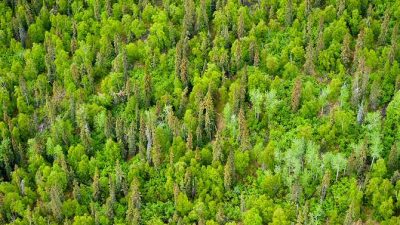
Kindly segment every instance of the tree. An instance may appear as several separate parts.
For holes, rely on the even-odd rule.
[[[51,84],[53,83],[55,79],[56,67],[54,62],[56,57],[55,48],[55,47],[51,38],[52,37],[47,36],[45,41],[46,51],[45,62],[47,70],[47,74],[50,85]]]
[[[98,201],[100,196],[100,187],[99,178],[100,180],[99,170],[96,168],[93,178],[92,187],[92,196],[94,200],[94,201]]]
[[[231,150],[228,156],[228,158],[226,164],[224,168],[224,186],[226,190],[230,190],[232,186],[234,179],[235,166],[234,165],[234,154],[232,150]]]
[[[231,52],[233,53],[233,57],[231,59],[232,63],[234,66],[232,70],[234,71],[236,68],[236,70],[240,70],[242,68],[243,62],[243,57],[242,42],[238,39],[233,43]]]
[[[342,45],[341,50],[341,57],[343,64],[347,67],[349,67],[351,63],[352,56],[351,47],[350,49],[351,35],[348,33],[344,36]]]
[[[243,224],[246,225],[261,225],[263,221],[262,220],[261,215],[260,217],[259,212],[256,208],[252,208],[244,213],[243,218]]]
[[[108,139],[105,144],[105,146],[103,152],[101,152],[102,153],[105,160],[108,164],[111,164],[117,161],[122,159],[121,148],[121,146],[117,143],[110,139]],[[98,154],[100,154],[99,151]]]
[[[147,106],[148,108],[151,104],[152,100],[152,93],[153,89],[152,84],[152,77],[149,72],[145,72],[145,74],[143,84],[144,85],[143,88],[144,93],[143,95],[146,108]]]
[[[196,24],[197,26],[197,30],[201,30],[208,29],[209,27],[209,19],[207,9],[206,0],[200,0],[200,8],[199,12],[197,16],[197,20]]]
[[[315,53],[316,57],[318,57],[319,53],[323,50],[325,46],[324,39],[324,18],[322,15],[320,18],[318,30],[318,34],[316,42],[316,46]]]
[[[192,208],[192,204],[189,200],[185,193],[184,192],[180,192],[178,195],[177,199],[176,208],[177,212],[182,216],[186,215]]]
[[[337,15],[340,16],[342,15],[346,7],[346,0],[339,0],[338,2],[337,11]]]
[[[8,138],[1,140],[0,151],[0,158],[1,166],[4,170],[6,172],[6,176],[9,178],[11,174],[14,157],[11,147],[11,142],[9,138]]]
[[[321,184],[320,203],[321,202],[325,199],[327,192],[328,189],[330,185],[331,179],[331,174],[329,170],[328,170],[324,173]]]
[[[206,133],[209,140],[211,140],[215,130],[215,118],[214,105],[211,90],[211,86],[209,86],[208,90],[203,103],[205,112],[204,113],[204,124]]]
[[[85,224],[90,225],[95,225],[95,223],[92,217],[89,216],[85,214],[86,215],[80,216],[75,216],[74,219],[73,225]]]
[[[130,157],[136,154],[137,152],[137,126],[136,121],[132,121],[128,129],[127,135],[128,149],[128,157]]]
[[[115,183],[116,193],[122,192],[125,196],[126,195],[128,190],[127,189],[126,179],[125,174],[122,168],[121,167],[119,160],[117,160],[115,168]]]
[[[372,166],[375,160],[375,159],[380,158],[382,150],[381,133],[381,117],[379,113],[377,112],[372,112],[374,113],[369,113],[367,114],[366,123],[367,123],[366,128],[368,131],[367,139],[369,143],[370,147],[370,156],[372,157],[371,166]]]
[[[315,52],[314,45],[313,41],[309,41],[309,42],[306,48],[305,62],[303,68],[304,66],[304,69],[305,73],[313,76],[316,74],[315,63]]]
[[[268,224],[272,225],[289,225],[290,223],[287,219],[286,215],[284,211],[281,207],[279,207],[274,211],[273,216],[273,218],[271,223]]]
[[[365,167],[366,160],[367,156],[367,146],[365,142],[365,141],[359,141],[361,142],[352,146],[353,150],[353,151],[348,160],[349,167],[349,171],[351,172],[355,172],[358,175],[362,175],[364,171]]]
[[[250,136],[248,128],[247,123],[245,116],[245,113],[242,107],[241,107],[239,111],[238,126],[239,124],[239,139],[241,144],[241,148],[244,152],[244,150],[249,150],[251,146],[250,141]]]
[[[62,207],[61,195],[61,191],[59,187],[57,186],[52,186],[50,190],[50,199],[51,197],[50,205],[52,213],[53,216],[59,221],[61,221],[62,217],[61,207]]]
[[[244,12],[244,10],[246,8],[240,8],[239,11],[239,16],[237,22],[237,35],[238,39],[239,39],[243,38],[245,30]]]
[[[387,38],[388,28],[390,20],[390,16],[388,8],[385,12],[384,18],[382,24],[381,23],[381,28],[380,33],[378,39],[378,44],[380,45],[385,44]]]
[[[392,147],[390,152],[389,153],[387,162],[387,166],[389,170],[389,171],[393,172],[397,170],[399,170],[400,157],[397,146],[395,143]]]
[[[123,146],[127,145],[124,143],[126,142],[125,133],[125,127],[123,119],[120,117],[118,117],[115,121],[115,130],[116,138],[117,142],[119,142]],[[126,158],[127,155],[125,151],[123,153],[123,158]]]
[[[285,18],[286,26],[290,27],[292,25],[293,17],[293,2],[292,0],[288,0],[286,1]]]
[[[213,143],[212,147],[213,151],[212,163],[213,165],[217,165],[222,162],[223,157],[222,146],[222,142],[221,144],[223,138],[220,131],[217,131],[216,137],[214,142]]]
[[[261,112],[261,107],[264,101],[265,97],[263,93],[261,93],[259,89],[254,89],[256,90],[251,90],[249,94],[253,109],[254,109],[255,118],[258,120]]]
[[[300,104],[301,92],[302,86],[302,82],[300,77],[297,77],[294,84],[292,91],[292,102],[291,100],[292,111],[296,112],[298,109]]]
[[[385,148],[389,148],[394,144],[397,137],[399,131],[398,122],[400,118],[400,112],[399,114],[400,104],[400,94],[398,93],[397,93],[389,104],[386,111],[386,117],[383,130],[384,144]]]
[[[113,124],[114,124],[112,115],[111,111],[107,111],[107,115],[104,118],[104,131],[105,137],[109,139],[113,138],[114,133]]]
[[[379,102],[381,95],[382,90],[381,89],[380,85],[381,85],[379,81],[378,80],[374,80],[372,84],[369,99],[370,101],[370,105],[373,110],[376,110],[379,104]]]
[[[128,197],[129,197],[128,205],[128,209],[126,213],[126,219],[128,222],[129,220],[132,225],[140,224],[140,217],[141,199],[140,192],[139,188],[140,188],[139,184],[139,180],[135,177],[132,181]]]
[[[365,29],[362,29],[359,33],[357,39],[354,54],[353,63],[353,67],[356,68],[360,68],[359,63],[360,65],[360,59],[364,60],[364,57],[362,51],[364,47],[365,37]],[[363,63],[361,60],[361,64],[363,65]]]
[[[391,45],[389,53],[389,62],[392,64],[397,54],[397,50],[398,30],[398,24],[396,24],[393,29],[391,40]]]
[[[185,0],[184,3],[184,10],[185,12],[183,22],[183,29],[182,33],[184,34],[193,35],[194,27],[194,25],[196,17],[195,5],[193,1],[194,0]]]
[[[341,170],[345,170],[347,165],[347,162],[344,157],[343,154],[339,153],[338,153],[334,155],[332,159],[332,166],[333,168],[336,172],[336,176],[335,180],[337,181],[339,174],[339,173]]]
[[[93,3],[93,7],[94,15],[96,19],[96,20],[100,20],[100,11],[101,7],[100,2],[99,0],[94,0]]]
[[[312,0],[305,0],[305,16],[308,17],[312,10]]]
[[[161,143],[159,141],[159,137],[154,133],[154,129],[153,132],[152,136],[154,137],[153,141],[153,145],[151,151],[152,149],[152,157],[151,155],[152,162],[155,168],[158,169],[161,165]]]

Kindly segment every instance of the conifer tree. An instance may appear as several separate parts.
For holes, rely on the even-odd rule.
[[[238,39],[240,39],[244,37],[245,32],[245,28],[244,15],[243,16],[244,12],[244,8],[240,8],[242,9],[239,9],[239,14],[237,22],[237,35]]]
[[[321,203],[325,198],[327,193],[327,189],[329,188],[331,179],[331,175],[329,170],[327,170],[324,174],[323,178],[322,179],[321,186],[320,199]]]
[[[234,155],[233,150],[230,150],[230,151],[226,164],[224,168],[224,186],[226,190],[230,190],[234,181],[234,173],[235,169],[234,164]]]
[[[222,141],[221,133],[218,129],[215,140],[214,141],[212,146],[213,154],[212,164],[215,165],[222,162],[223,156],[222,148],[221,144],[222,145],[221,141]]]
[[[197,23],[196,21],[197,29],[198,31],[207,29],[208,31],[209,24],[209,20],[207,11],[206,0],[200,0],[200,10],[198,15],[197,16]]]
[[[399,170],[400,166],[399,167],[400,161],[400,155],[398,151],[397,145],[395,144],[394,144],[391,149],[388,156],[388,160],[387,162],[389,171],[394,172],[394,171]]]
[[[100,12],[101,8],[100,1],[98,0],[94,0],[93,2],[93,6],[94,16],[96,20],[100,20]]]
[[[79,203],[81,199],[81,192],[79,184],[77,180],[75,178],[73,181],[73,192],[72,192],[74,199],[78,201]]]
[[[196,12],[194,2],[193,0],[185,0],[184,3],[184,8],[185,12],[183,22],[183,34],[187,34],[191,36],[194,34],[194,28],[196,16]]]
[[[153,135],[152,133],[153,139],[153,143],[154,141],[151,151],[151,160],[155,168],[158,169],[161,165],[162,161],[161,160],[161,142],[160,144],[159,139],[153,130]]]
[[[199,109],[200,109],[198,113],[197,125],[196,130],[196,136],[197,146],[200,146],[202,144],[203,140],[203,134],[204,130],[203,130],[205,125],[205,121],[203,111],[204,113],[204,104],[200,104]]]
[[[312,76],[316,75],[315,60],[315,53],[314,44],[312,40],[311,41],[310,40],[306,49],[305,61],[304,66],[304,72],[309,75],[313,75]]]
[[[45,44],[46,50],[45,63],[47,70],[47,76],[50,84],[54,84],[53,83],[55,79],[56,68],[54,62],[56,58],[56,56],[55,47],[52,39],[50,36],[46,38]]]
[[[132,121],[128,129],[127,135],[128,151],[128,158],[136,154],[137,152],[137,126],[136,121]]]
[[[378,39],[378,44],[381,45],[385,44],[387,37],[387,35],[389,27],[390,17],[389,11],[388,8],[385,12],[383,21],[381,25],[381,29],[380,32]]]
[[[107,139],[112,139],[113,137],[113,126],[114,122],[113,121],[113,117],[111,111],[107,111],[106,114],[104,124],[104,134]]]
[[[352,58],[352,54],[350,46],[351,39],[351,35],[348,33],[346,33],[346,35],[344,37],[341,49],[341,58],[344,65],[345,66],[348,68],[350,66]]]
[[[98,168],[96,168],[93,178],[92,187],[92,196],[94,201],[98,201],[100,196],[100,185],[99,181],[100,177]]]
[[[152,97],[152,93],[153,89],[152,84],[152,78],[150,74],[151,73],[145,72],[144,81],[143,85],[145,86],[143,87],[144,93],[144,98],[145,106],[148,107],[151,105]]]
[[[392,33],[391,41],[391,45],[389,53],[389,62],[392,63],[393,63],[397,54],[398,32],[398,22],[394,27]]]
[[[287,0],[286,4],[285,13],[286,26],[291,26],[293,19],[293,0]]]
[[[359,33],[357,39],[354,54],[353,68],[355,69],[359,68],[360,64],[359,66],[361,60],[364,56],[363,57],[362,51],[364,47],[365,30],[363,28]]]
[[[204,124],[206,133],[209,140],[211,140],[215,129],[215,118],[214,105],[211,90],[211,86],[209,86],[208,91],[205,97],[205,99],[203,103],[205,111],[204,114]]]
[[[125,133],[125,128],[123,119],[121,117],[117,117],[115,121],[115,131],[117,143],[118,142],[122,144],[122,146],[125,146],[125,141],[126,141],[125,137],[126,131]],[[126,154],[123,154],[124,158],[126,158]]]
[[[61,192],[60,188],[57,186],[52,186],[50,190],[50,200],[51,198],[50,204],[51,210],[53,215],[56,220],[61,221],[62,219],[62,209]]]
[[[128,197],[128,209],[126,213],[126,220],[130,223],[128,224],[136,225],[140,224],[141,219],[140,218],[141,198],[139,183],[139,181],[135,176],[131,184]]]
[[[337,16],[341,16],[343,13],[345,9],[346,5],[346,0],[338,0],[337,12]]]
[[[292,111],[296,112],[298,109],[300,105],[301,93],[302,86],[302,82],[300,77],[297,77],[295,80],[295,82],[292,91],[292,98],[291,103]]]
[[[312,10],[312,0],[305,0],[305,16],[308,17]]]
[[[241,148],[244,152],[244,150],[249,150],[250,148],[249,132],[245,115],[244,109],[241,107],[239,111],[238,121],[239,123],[239,138],[241,146]]]
[[[324,17],[322,16],[321,15],[319,23],[318,34],[316,44],[315,54],[318,59],[318,57],[319,53],[323,50],[325,46],[324,39]]]
[[[186,88],[189,84],[189,66],[188,53],[189,49],[188,44],[188,36],[186,35],[181,39],[182,41],[181,45],[177,46],[177,50],[177,51],[181,51],[176,53],[180,54],[180,57],[178,54],[177,58],[177,62],[180,62],[179,67],[179,76],[181,81],[184,85]],[[178,48],[179,46],[180,48],[179,50]]]

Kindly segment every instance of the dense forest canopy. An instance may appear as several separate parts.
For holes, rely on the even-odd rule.
[[[74,0],[1,0],[0,8],[0,224],[31,225],[59,224],[90,225],[126,224],[273,225],[306,224],[372,224],[400,225],[400,57],[399,42],[400,0]]]

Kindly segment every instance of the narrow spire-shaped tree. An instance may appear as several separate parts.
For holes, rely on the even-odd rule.
[[[218,130],[216,136],[215,140],[212,145],[213,155],[212,165],[216,165],[222,162],[223,153],[222,150],[222,141],[221,132],[219,131]]]
[[[286,26],[289,27],[291,26],[293,19],[293,0],[287,0],[286,5],[285,14]]]
[[[345,9],[346,5],[345,2],[346,4],[346,0],[338,0],[337,12],[337,16],[341,16],[343,13]]]
[[[306,49],[305,61],[304,65],[304,69],[305,73],[309,74],[310,75],[314,75],[316,74],[315,61],[315,53],[314,44],[312,40],[311,41],[310,40]]]
[[[100,185],[99,181],[100,177],[98,168],[96,168],[95,171],[93,178],[92,187],[92,196],[94,201],[98,201],[100,196]]]
[[[238,121],[239,125],[239,138],[241,146],[241,148],[244,152],[244,150],[249,150],[251,146],[250,143],[249,136],[249,132],[246,119],[245,114],[243,107],[241,107],[239,111]]]
[[[245,8],[241,8],[240,10],[239,8],[239,14],[237,22],[237,35],[238,39],[240,39],[244,37],[245,29],[244,12]]]
[[[392,172],[393,172],[399,169],[400,167],[400,155],[396,144],[395,143],[392,147],[388,157],[388,161],[387,162],[389,171]]]
[[[56,185],[55,185],[51,187],[50,192],[50,200],[51,198],[50,204],[51,210],[53,215],[56,220],[61,221],[62,219],[62,205],[61,196],[61,192],[60,188]]]
[[[397,47],[398,35],[398,22],[394,27],[392,33],[391,41],[391,45],[389,53],[389,61],[391,65],[394,61],[397,54],[397,50],[398,46]]]
[[[139,181],[135,176],[131,184],[128,197],[128,209],[126,213],[126,219],[129,223],[131,225],[136,225],[140,224],[140,214],[141,202],[140,185]]]
[[[385,10],[385,12],[383,21],[381,25],[381,28],[380,33],[378,39],[378,44],[380,45],[384,45],[386,41],[388,32],[390,19],[389,8]]]
[[[137,126],[136,121],[132,121],[128,129],[127,135],[128,149],[128,157],[130,157],[136,154],[137,150]]]
[[[301,96],[302,82],[300,77],[297,77],[293,86],[292,93],[291,103],[292,111],[295,112],[298,110],[300,103]]]
[[[211,85],[209,85],[208,91],[205,97],[205,99],[203,103],[205,111],[204,116],[204,121],[205,129],[208,139],[211,140],[215,129],[215,113],[214,108],[213,99],[211,91]]]
[[[230,151],[226,164],[224,168],[224,186],[226,190],[230,190],[234,181],[234,173],[235,169],[234,162],[234,155],[233,150],[230,150]]]
[[[344,66],[349,67],[351,64],[352,56],[352,52],[350,47],[351,39],[351,35],[348,33],[346,33],[346,35],[344,37],[341,49],[341,58],[344,65]]]
[[[160,144],[159,139],[153,130],[153,135],[152,133],[153,139],[153,145],[151,151],[152,149],[152,160],[151,160],[155,168],[158,169],[161,165],[161,142]]]
[[[143,93],[144,101],[146,108],[150,106],[151,105],[152,97],[152,93],[153,89],[152,84],[152,78],[149,72],[146,71],[145,73],[143,85],[144,85],[143,87],[144,95]]]

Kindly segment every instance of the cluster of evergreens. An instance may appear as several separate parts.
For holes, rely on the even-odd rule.
[[[400,0],[42,0],[1,0],[0,8],[0,224],[31,225],[63,224],[86,225],[128,224],[271,225],[314,224],[400,224],[400,49],[399,42]]]

